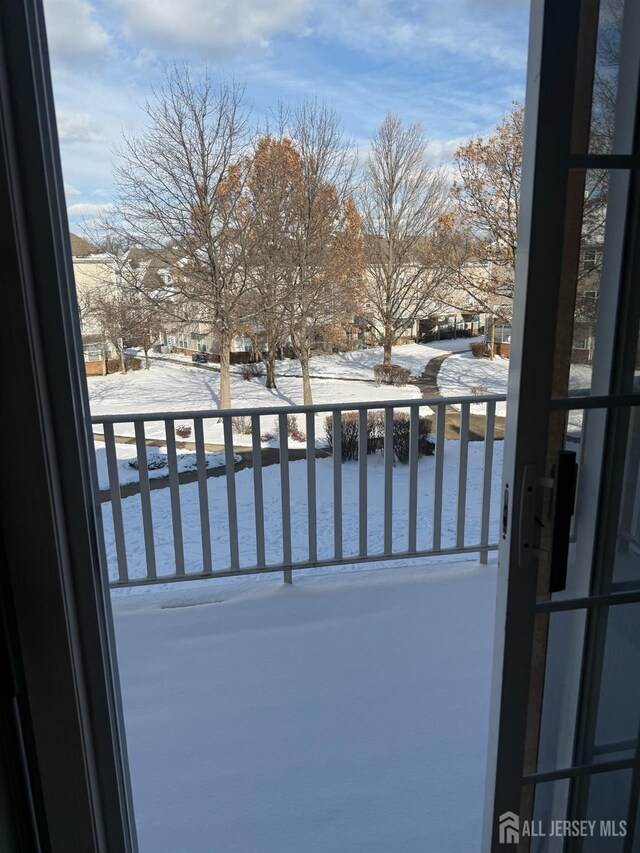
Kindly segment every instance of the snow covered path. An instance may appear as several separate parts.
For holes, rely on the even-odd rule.
[[[495,566],[467,565],[442,568],[387,569],[301,578],[288,588],[277,577],[239,589],[223,581],[209,582],[206,589],[185,588],[114,597],[115,622],[135,808],[141,853],[386,853],[459,853],[480,848],[494,609]]]

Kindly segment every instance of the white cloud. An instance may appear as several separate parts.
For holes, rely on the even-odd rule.
[[[110,47],[110,38],[107,32],[95,19],[95,7],[87,0],[44,0],[48,42],[54,62],[66,65],[95,61],[104,57]]]
[[[108,213],[113,207],[113,205],[108,203],[102,204],[83,202],[68,205],[67,210],[69,216],[74,218],[95,217],[102,213]]]
[[[57,114],[58,133],[61,144],[84,143],[93,143],[102,141],[102,136],[93,123],[91,117],[88,113],[59,110]]]
[[[125,30],[129,37],[139,39],[153,45],[203,49],[209,52],[226,52],[248,45],[266,46],[270,38],[279,33],[305,34],[305,19],[312,8],[314,0],[204,0],[118,0],[124,19]]]
[[[439,163],[451,161],[455,152],[466,140],[462,138],[454,138],[452,139],[437,139],[429,140],[427,146],[427,154],[434,162]]]
[[[316,28],[326,39],[340,38],[348,47],[373,54],[414,59],[419,62],[430,55],[434,49],[441,49],[452,55],[466,59],[489,60],[496,64],[516,69],[525,68],[526,48],[514,43],[510,14],[521,15],[528,5],[528,0],[430,0],[430,2],[416,3],[411,0],[333,0],[318,6]]]
[[[64,187],[65,195],[68,197],[75,197],[83,194],[82,192],[72,185],[64,183]]]

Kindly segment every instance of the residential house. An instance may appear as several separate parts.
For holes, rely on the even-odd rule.
[[[109,256],[83,237],[70,232],[70,240],[80,319],[85,367],[87,375],[103,375],[107,373],[109,360],[115,358],[115,352],[107,340],[92,308],[95,298],[103,288],[115,286],[113,263]]]

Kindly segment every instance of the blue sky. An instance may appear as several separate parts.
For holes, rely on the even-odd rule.
[[[140,107],[162,76],[164,63],[187,58],[195,67],[207,63],[210,69],[245,80],[247,100],[258,120],[279,101],[296,101],[311,93],[329,101],[341,115],[346,131],[365,152],[369,137],[388,111],[425,125],[433,161],[447,164],[460,141],[491,130],[514,98],[523,98],[526,61],[528,18],[528,0],[260,0],[45,0],[61,148],[70,220],[74,227],[110,201],[112,149],[123,133],[139,130],[142,119]]]

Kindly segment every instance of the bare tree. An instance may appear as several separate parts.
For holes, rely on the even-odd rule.
[[[404,125],[399,116],[387,115],[373,137],[359,198],[359,210],[366,236],[367,296],[370,307],[366,316],[384,350],[384,364],[391,364],[392,344],[406,328],[412,325],[438,290],[439,276],[433,262],[432,231],[445,206],[448,188],[443,171],[432,166],[427,157],[427,143],[423,128],[418,124]]]
[[[590,149],[595,153],[610,153],[613,148],[613,140],[618,82],[622,29],[625,5],[624,0],[602,0],[599,18],[591,120]]]
[[[217,330],[220,343],[220,407],[230,408],[230,355],[233,336],[239,322],[238,313],[248,286],[244,173],[240,165],[250,141],[248,117],[243,107],[243,88],[234,82],[214,81],[208,72],[193,75],[186,64],[169,68],[163,85],[144,108],[148,123],[138,135],[126,136],[116,153],[115,182],[117,194],[116,209],[109,224],[113,232],[130,235],[165,260],[170,253],[170,273],[164,289],[157,289],[153,296],[176,321],[208,324]]]
[[[502,305],[510,306],[513,296],[521,182],[522,150],[524,107],[515,101],[509,114],[505,115],[492,134],[487,137],[478,136],[459,148],[454,156],[458,174],[453,189],[457,218],[451,222],[466,232],[465,243],[472,235],[474,243],[472,253],[476,264],[484,270],[478,275],[473,263],[467,271],[466,286],[482,305],[488,305],[491,311]],[[460,235],[453,235],[456,240],[460,241]]]
[[[286,134],[291,140],[296,155],[291,161],[294,191],[291,197],[292,218],[289,239],[286,243],[286,264],[289,278],[286,314],[288,339],[301,365],[304,404],[312,403],[309,363],[312,349],[319,339],[327,342],[334,339],[344,325],[351,323],[361,301],[364,257],[360,220],[351,196],[355,160],[352,149],[345,140],[337,114],[324,104],[314,99],[305,102],[285,117]]]
[[[479,309],[491,314],[505,322],[511,322],[520,202],[524,107],[515,101],[509,113],[504,116],[492,134],[471,139],[456,151],[454,158],[458,174],[453,187],[454,210],[441,218],[438,228],[439,263],[447,277],[450,289],[463,291],[472,297]],[[583,245],[602,241],[607,195],[607,173],[593,169],[586,177],[584,191],[582,238]]]

